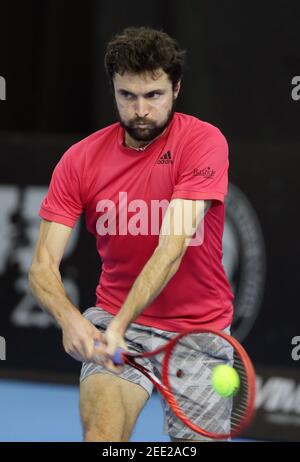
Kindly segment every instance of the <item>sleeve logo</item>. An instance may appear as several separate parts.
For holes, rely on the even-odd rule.
[[[193,175],[197,176],[201,176],[205,178],[208,178],[213,179],[215,176],[216,171],[211,168],[212,167],[208,167],[204,169],[194,168],[193,171]]]

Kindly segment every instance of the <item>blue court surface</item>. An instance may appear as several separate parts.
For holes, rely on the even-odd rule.
[[[58,385],[4,380],[0,380],[0,442],[15,442],[82,442],[79,411],[79,387],[67,385]],[[157,395],[153,395],[141,413],[133,435],[132,440],[137,442],[164,441],[169,441],[168,437],[162,433],[163,419],[161,405]]]
[[[82,441],[79,412],[79,387],[67,385],[58,385],[4,380],[0,380],[0,442],[78,442]],[[136,442],[169,442],[169,437],[163,434],[163,417],[161,405],[157,395],[153,394],[140,415],[134,432],[131,441]]]

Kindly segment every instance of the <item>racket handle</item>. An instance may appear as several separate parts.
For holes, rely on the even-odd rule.
[[[113,357],[113,361],[115,365],[122,365],[124,364],[123,353],[124,350],[121,348],[117,348],[115,352]]]
[[[122,365],[124,364],[123,353],[124,350],[123,349],[119,347],[120,348],[117,348],[112,359],[115,365]],[[101,345],[101,343],[100,341],[95,339],[94,341],[94,345],[97,347]]]

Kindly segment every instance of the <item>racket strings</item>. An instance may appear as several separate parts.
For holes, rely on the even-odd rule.
[[[174,412],[191,428],[198,432],[214,438],[224,438],[238,433],[249,415],[250,392],[248,384],[248,376],[244,360],[227,340],[215,334],[197,333],[182,337],[175,345],[168,359],[167,375],[171,393],[169,399]],[[212,385],[212,369],[219,364],[226,364],[234,367],[239,376],[240,386],[235,396],[221,397],[214,389]]]
[[[246,416],[248,411],[249,401],[249,391],[247,372],[245,368],[245,363],[241,359],[239,355],[235,352],[234,356],[233,367],[237,372],[240,380],[239,389],[237,395],[233,399],[233,403],[231,415],[231,428],[234,433],[240,425],[242,421]]]
[[[193,424],[206,431],[216,431],[216,421],[225,421],[224,417],[228,416],[230,412],[230,403],[224,401],[220,406],[219,398],[215,400],[215,392],[212,387],[211,382],[212,367],[211,362],[213,356],[216,366],[220,361],[220,356],[225,356],[229,361],[232,357],[232,348],[226,345],[225,354],[222,342],[214,336],[200,333],[184,337],[178,342],[174,348],[170,357],[168,374],[170,387],[182,414]],[[222,434],[230,431],[230,428],[225,428],[220,424],[217,431]]]

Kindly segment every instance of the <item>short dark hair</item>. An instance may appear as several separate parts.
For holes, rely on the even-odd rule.
[[[162,68],[168,75],[174,87],[182,77],[184,69],[186,52],[180,48],[176,40],[172,38],[165,32],[146,27],[128,27],[122,32],[116,35],[107,45],[105,56],[105,68],[111,84],[113,88],[113,78],[116,73],[123,75],[124,71],[141,74],[147,71],[155,73],[158,69]]]

